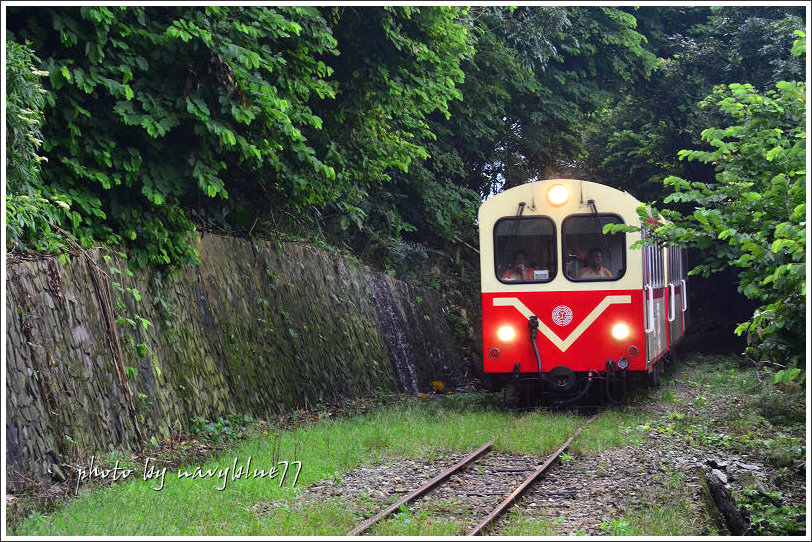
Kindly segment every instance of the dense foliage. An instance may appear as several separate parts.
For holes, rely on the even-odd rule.
[[[559,172],[583,153],[580,131],[587,116],[595,110],[613,103],[617,97],[650,74],[656,64],[655,56],[643,47],[646,38],[635,31],[636,21],[632,15],[613,8],[523,7],[511,13],[501,8],[482,8],[473,24],[477,53],[465,67],[468,76],[461,88],[465,99],[454,106],[451,122],[445,125],[446,148],[458,156],[465,167],[457,182],[484,195]]]
[[[7,9],[7,231],[10,250],[58,252],[64,247],[56,228],[64,229],[86,246],[102,243],[124,246],[134,265],[173,267],[196,262],[195,233],[205,229],[241,235],[289,236],[348,249],[367,262],[409,279],[463,281],[473,299],[478,269],[476,211],[484,196],[534,179],[556,176],[582,177],[627,190],[644,201],[669,202],[676,208],[674,235],[711,255],[701,269],[711,272],[731,265],[741,270],[741,291],[762,306],[747,327],[774,359],[797,356],[798,324],[803,315],[803,202],[805,173],[797,136],[803,111],[804,54],[790,54],[796,31],[805,27],[803,8],[782,6],[673,7],[479,6],[200,7],[190,6],[14,7]]]
[[[334,88],[325,80],[330,69],[314,56],[334,50],[335,43],[318,12],[309,8],[256,8],[236,9],[213,7],[204,8],[83,7],[23,10],[17,14],[25,23],[20,32],[33,42],[50,76],[49,119],[43,130],[50,165],[43,172],[45,197],[60,193],[71,206],[69,229],[85,246],[99,240],[111,244],[125,243],[133,252],[131,259],[140,265],[194,262],[195,250],[187,241],[194,227],[187,214],[227,213],[227,206],[211,203],[228,198],[230,191],[262,178],[261,189],[286,195],[294,207],[328,199],[335,171],[314,155],[301,131],[322,124],[306,102],[334,95]]]
[[[10,40],[6,44],[6,147],[7,229],[7,243],[13,249],[50,252],[58,252],[64,248],[61,238],[53,231],[53,224],[62,222],[68,204],[53,195],[49,200],[42,196],[41,163],[49,160],[39,154],[43,142],[41,128],[45,118],[43,112],[45,91],[42,87],[40,79],[49,74],[34,67],[40,61],[28,47]]]
[[[690,182],[671,176],[665,181],[677,191],[664,201],[689,201],[699,206],[689,222],[676,212],[671,214],[675,222],[673,233],[680,242],[705,247],[708,257],[701,267],[706,273],[730,264],[739,268],[740,291],[760,304],[751,321],[741,325],[736,332],[748,332],[760,356],[791,367],[802,365],[806,352],[806,203],[806,151],[805,83],[780,82],[775,90],[762,95],[749,85],[731,85],[728,89],[714,93],[709,100],[732,117],[734,124],[723,129],[711,128],[703,131],[703,138],[717,149],[710,151],[687,151],[680,156],[717,165],[716,183]]]
[[[456,23],[463,28],[473,51],[461,58],[460,69],[465,78],[457,87],[462,98],[448,102],[448,112],[438,109],[426,117],[431,136],[415,139],[428,154],[425,160],[414,160],[407,169],[393,170],[390,183],[375,186],[363,205],[369,217],[360,231],[342,232],[340,239],[368,260],[384,262],[400,274],[415,269],[415,262],[431,260],[465,266],[466,260],[478,269],[477,255],[465,245],[477,245],[476,212],[482,196],[563,170],[583,152],[579,128],[592,109],[612,103],[618,94],[652,71],[656,58],[642,47],[646,39],[634,30],[635,18],[615,8],[522,7],[514,9],[495,7],[475,7],[457,12]],[[372,41],[352,53],[354,58],[370,58],[370,47],[381,47]],[[444,73],[455,74],[457,63],[446,62]]]
[[[11,8],[7,25],[17,38],[29,40],[50,76],[44,149],[50,161],[38,186],[45,198],[58,196],[71,207],[61,224],[86,246],[98,242],[125,244],[135,265],[172,265],[194,262],[196,256],[190,236],[196,225],[239,233],[294,232],[352,248],[368,260],[388,267],[399,258],[475,243],[474,222],[479,199],[496,188],[521,183],[582,152],[578,125],[594,109],[653,68],[654,56],[645,50],[633,16],[615,8],[564,8],[332,7],[89,7]]]
[[[719,112],[711,108],[700,108],[696,106],[719,84],[748,83],[764,93],[781,80],[804,80],[804,58],[791,55],[790,50],[796,37],[794,31],[804,29],[803,8],[779,6],[674,7],[627,8],[637,18],[639,31],[648,38],[648,48],[659,57],[659,67],[654,76],[639,83],[613,107],[596,111],[591,123],[587,124],[585,145],[589,154],[582,164],[585,177],[625,189],[644,201],[661,201],[667,193],[662,180],[671,175],[711,179],[714,173],[712,166],[703,162],[678,160],[680,149],[702,147],[701,133],[704,128],[722,122]]]
[[[677,176],[666,177],[665,184],[673,191],[664,199],[665,203],[691,203],[691,213],[670,210],[660,212],[671,222],[657,229],[655,238],[701,249],[704,259],[692,272],[707,275],[731,266],[738,269],[739,291],[759,305],[751,320],[740,325],[735,332],[749,334],[751,345],[749,352],[758,358],[786,367],[801,367],[806,354],[806,87],[805,83],[780,81],[774,89],[762,94],[749,83],[720,86],[699,104],[699,108],[716,108],[728,122],[723,128],[707,128],[700,134],[711,150],[682,150],[679,159],[712,165],[717,173],[712,181],[689,181]],[[792,51],[799,56],[805,55],[805,39],[801,31]]]
[[[403,206],[423,207],[419,203],[423,188],[413,190],[417,177],[415,172],[428,157],[430,144],[437,139],[436,128],[428,123],[431,114],[447,120],[452,102],[463,98],[458,87],[464,77],[460,62],[474,54],[463,19],[465,10],[444,7],[422,8],[395,6],[376,9],[349,6],[322,10],[338,43],[339,56],[331,61],[337,97],[323,105],[320,112],[324,119],[324,128],[310,137],[313,144],[336,169],[338,179],[351,188],[328,205],[312,210],[312,220],[334,244],[351,248],[368,261],[391,265],[401,246],[401,234],[416,229],[402,215]],[[394,179],[409,179],[403,185]],[[309,216],[298,215],[300,220],[308,220]],[[466,228],[474,215],[469,214]]]
[[[795,33],[805,27],[804,9],[790,6],[729,6],[725,7],[658,7],[626,8],[638,20],[638,30],[648,38],[648,48],[660,58],[659,70],[636,86],[612,107],[597,111],[586,125],[585,144],[588,154],[581,164],[584,177],[628,190],[642,200],[666,204],[676,211],[674,233],[680,243],[694,248],[691,260],[704,275],[716,274],[698,283],[708,291],[741,291],[757,309],[752,319],[736,331],[750,331],[751,354],[784,365],[797,363],[804,353],[804,212],[796,207],[805,201],[804,145],[793,137],[803,132],[804,96],[795,89],[802,88],[805,75],[805,46]],[[707,297],[693,299],[706,310],[702,325],[733,328],[753,310],[741,305],[738,318],[729,322],[731,307],[714,308]]]

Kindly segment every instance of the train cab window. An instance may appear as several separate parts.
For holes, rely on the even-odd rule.
[[[616,214],[602,214],[573,215],[566,218],[562,225],[562,237],[564,245],[564,274],[571,281],[588,281],[617,280],[625,274],[626,266],[626,250],[625,233],[603,234],[603,227],[607,224],[622,224],[623,220]]]
[[[552,281],[556,274],[556,233],[553,221],[545,217],[511,217],[501,219],[496,223],[494,231],[495,274],[501,282],[512,284],[517,283],[540,283]]]

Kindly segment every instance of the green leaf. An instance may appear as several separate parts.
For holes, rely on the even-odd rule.
[[[133,288],[130,288],[129,290],[134,298],[137,302],[140,302],[142,298],[140,293],[137,289]]]
[[[780,147],[774,147],[767,152],[765,156],[766,160],[771,161],[775,160],[775,159],[778,155],[784,151],[784,149]]]

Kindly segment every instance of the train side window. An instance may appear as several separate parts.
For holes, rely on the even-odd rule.
[[[654,258],[654,288],[661,288],[663,284],[662,283],[662,247],[658,244],[653,248]]]
[[[643,254],[644,268],[644,286],[650,286],[654,287],[656,282],[655,275],[655,247],[650,245],[645,245],[642,250]],[[649,227],[644,226],[641,233],[643,238],[647,238],[650,234]]]
[[[494,242],[495,272],[497,277],[501,282],[513,284],[518,283],[542,283],[552,281],[557,271],[557,254],[555,225],[551,219],[544,217],[509,217],[500,219],[494,227]]]
[[[663,246],[658,244],[656,250],[657,274],[657,287],[662,289],[665,285],[664,278],[663,251]]]
[[[659,245],[655,245],[653,249],[654,261],[654,275],[653,284],[655,288],[660,288],[660,273],[661,255],[661,251]]]
[[[562,236],[564,247],[564,274],[569,280],[580,281],[617,280],[624,276],[626,268],[626,248],[625,233],[603,234],[603,227],[608,224],[624,224],[622,218],[617,214],[598,214],[572,215],[563,220],[562,227]]]

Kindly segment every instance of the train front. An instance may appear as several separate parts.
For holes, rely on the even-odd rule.
[[[623,399],[629,375],[646,370],[641,251],[630,251],[630,245],[640,238],[636,233],[603,233],[605,224],[640,224],[636,209],[640,202],[629,194],[601,184],[571,179],[555,179],[523,184],[495,196],[483,203],[479,211],[484,373],[497,385],[515,385],[527,402],[558,404],[585,404]]]

